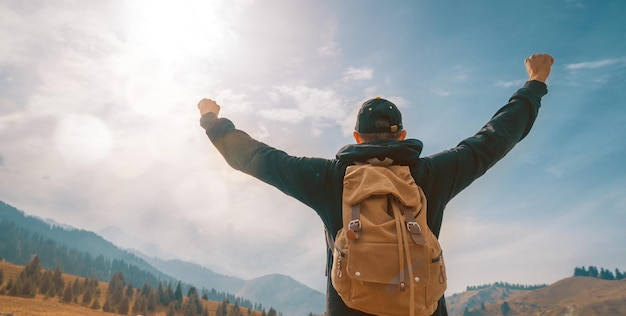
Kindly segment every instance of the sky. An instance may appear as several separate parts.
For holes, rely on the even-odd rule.
[[[577,265],[626,270],[626,172],[622,162],[626,151],[626,25],[623,21],[624,1],[557,0],[553,1],[354,1],[220,0],[198,1],[0,1],[0,199],[32,215],[102,234],[119,245],[162,258],[188,260],[225,274],[250,279],[273,273],[284,273],[317,290],[325,292],[325,242],[322,223],[311,209],[257,180],[230,168],[199,127],[198,100],[212,97],[222,106],[221,114],[250,135],[292,155],[332,158],[343,145],[355,142],[351,135],[359,105],[375,95],[390,99],[401,108],[408,137],[423,140],[425,156],[450,148],[479,130],[527,79],[523,61],[532,53],[550,53],[555,59],[540,113],[530,134],[505,158],[448,204],[440,238],[445,255],[448,275],[448,295],[464,291],[465,287],[501,281],[524,284],[549,284],[571,275]]]

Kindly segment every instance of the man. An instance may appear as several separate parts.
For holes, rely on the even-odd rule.
[[[335,236],[342,225],[342,189],[343,179],[347,166],[374,158],[392,160],[394,164],[409,166],[414,179],[424,192],[427,199],[427,217],[428,225],[435,235],[439,236],[445,205],[457,194],[485,172],[504,156],[521,140],[527,135],[533,125],[539,109],[541,99],[547,92],[546,80],[549,75],[554,59],[548,54],[535,54],[524,60],[529,79],[492,118],[477,134],[462,141],[454,148],[426,157],[420,157],[422,142],[416,139],[406,139],[406,132],[403,128],[400,112],[394,104],[386,100],[377,98],[365,101],[359,113],[354,134],[356,144],[344,146],[337,154],[335,159],[296,157],[257,141],[241,130],[236,129],[230,120],[218,117],[220,107],[214,100],[202,99],[198,105],[201,115],[200,123],[215,146],[232,167],[255,177],[273,186],[304,203],[317,212],[331,236]],[[363,315],[367,314],[347,308],[333,287],[329,275],[327,290],[327,316]],[[442,296],[434,315],[447,315],[444,297]],[[329,249],[326,269],[331,270],[332,255]]]

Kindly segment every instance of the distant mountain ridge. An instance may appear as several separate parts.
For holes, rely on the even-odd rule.
[[[246,281],[241,289],[237,292],[237,296],[247,297],[274,306],[283,306],[284,310],[288,310],[293,313],[289,315],[306,315],[310,312],[317,314],[324,314],[325,308],[325,295],[302,284],[288,276],[280,274],[273,274]]]
[[[144,258],[158,269],[183,281],[200,288],[205,286],[233,293],[238,297],[244,297],[252,301],[261,302],[266,306],[270,306],[282,311],[284,315],[306,315],[311,312],[318,314],[323,314],[325,310],[325,295],[303,284],[288,276],[280,274],[272,274],[249,280],[245,280],[220,274],[199,265],[178,260],[163,260],[156,258],[146,258]]]

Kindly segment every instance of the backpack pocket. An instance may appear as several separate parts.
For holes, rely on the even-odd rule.
[[[347,251],[341,261],[343,272],[344,293],[349,293],[348,297],[343,298],[347,304],[353,308],[379,315],[406,315],[410,309],[411,300],[415,301],[416,313],[432,313],[440,296],[436,298],[433,306],[432,300],[428,296],[427,288],[433,277],[434,272],[439,273],[439,266],[430,262],[428,254],[429,250],[427,246],[415,244],[410,245],[413,280],[408,279],[409,275],[407,265],[400,262],[405,259],[399,251],[397,243],[363,243],[358,241],[349,243]],[[414,297],[410,297],[409,282],[414,282]],[[393,306],[389,303],[393,301]]]

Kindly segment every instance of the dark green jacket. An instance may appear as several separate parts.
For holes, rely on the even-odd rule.
[[[338,152],[335,159],[296,157],[257,141],[244,132],[235,128],[234,124],[228,119],[218,118],[212,113],[205,114],[201,119],[201,124],[212,142],[232,167],[255,177],[279,189],[315,210],[333,237],[341,227],[342,185],[346,167],[357,161],[363,161],[375,157],[393,159],[395,164],[408,165],[416,182],[423,190],[427,198],[428,225],[435,235],[439,236],[445,205],[458,193],[483,174],[525,137],[533,125],[539,109],[541,99],[547,92],[546,84],[536,81],[529,81],[511,97],[508,104],[501,108],[477,134],[460,142],[456,147],[427,157],[421,157],[422,143],[415,139],[400,141],[379,141],[362,144],[347,145]],[[328,276],[327,316],[367,315],[347,308],[332,286]],[[435,315],[447,315],[443,296]],[[329,272],[332,261],[327,259],[327,267]]]

